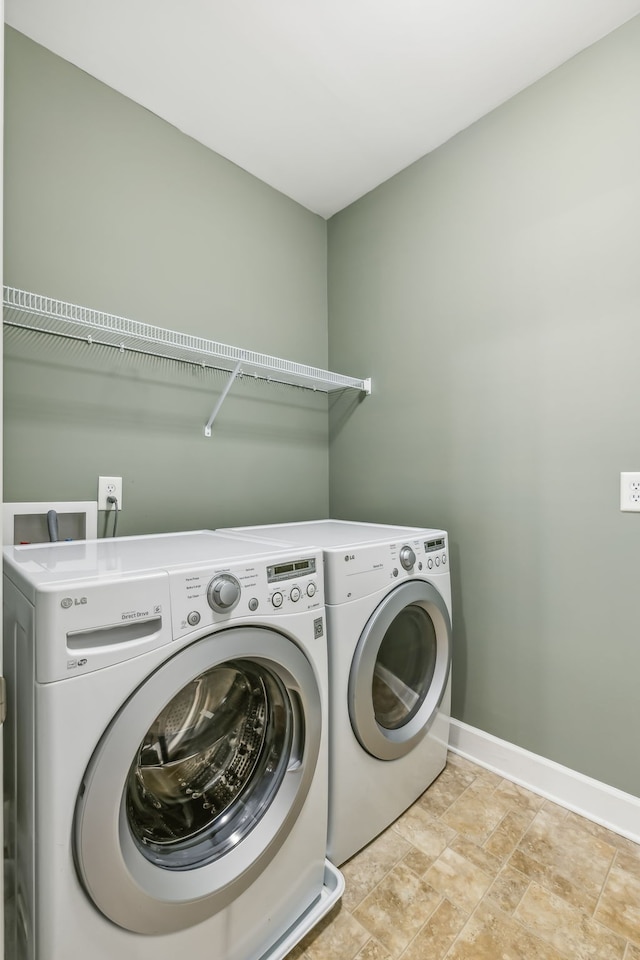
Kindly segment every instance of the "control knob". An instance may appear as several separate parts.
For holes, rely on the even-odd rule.
[[[412,569],[416,561],[416,555],[410,546],[404,545],[400,551],[400,561],[404,569],[408,571],[408,570]]]
[[[238,604],[241,594],[241,587],[239,581],[233,576],[229,574],[221,574],[213,579],[210,583],[207,589],[207,600],[210,606],[214,611],[222,613],[230,611]]]

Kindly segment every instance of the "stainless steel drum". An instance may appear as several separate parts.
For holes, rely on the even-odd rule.
[[[154,862],[179,869],[220,856],[237,833],[246,833],[277,788],[284,772],[283,758],[288,757],[291,735],[286,691],[275,675],[251,662],[239,660],[217,665],[194,679],[171,700],[153,722],[140,745],[129,772],[126,791],[127,813],[132,834],[142,853]]]

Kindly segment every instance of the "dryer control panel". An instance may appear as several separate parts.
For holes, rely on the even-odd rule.
[[[414,578],[433,580],[438,576],[448,576],[449,559],[446,532],[431,531],[427,534],[387,543],[359,544],[348,550],[331,549],[325,551],[326,577],[326,603],[331,604],[343,603],[370,595],[396,582]]]
[[[217,566],[202,565],[188,570],[170,571],[173,629],[175,638],[205,625],[248,618],[259,619],[278,613],[284,615],[321,609],[324,605],[322,554],[315,552],[301,554],[297,552],[289,556],[280,557],[273,564],[260,560]]]

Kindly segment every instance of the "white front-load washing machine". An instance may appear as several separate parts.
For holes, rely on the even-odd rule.
[[[326,861],[327,801],[327,666],[321,551],[271,547],[201,531],[192,533],[5,548],[4,650],[9,709],[6,728],[5,787],[7,856],[13,867],[8,899],[15,907],[7,925],[10,956],[21,960],[174,960],[181,955],[236,960],[283,957],[342,893],[342,877]]]
[[[339,866],[399,817],[436,778],[446,764],[450,718],[452,629],[448,542],[446,531],[332,520],[235,528],[239,534],[292,545],[314,545],[324,550],[325,594],[329,648],[329,725],[330,731],[328,856]]]

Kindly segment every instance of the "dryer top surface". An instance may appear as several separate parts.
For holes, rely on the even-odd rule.
[[[333,549],[342,550],[364,544],[387,543],[424,536],[444,535],[444,531],[435,529],[327,519],[305,522],[297,522],[260,526],[232,528],[234,532],[244,536],[268,539],[273,543],[282,542],[290,545],[318,547],[328,551]]]

